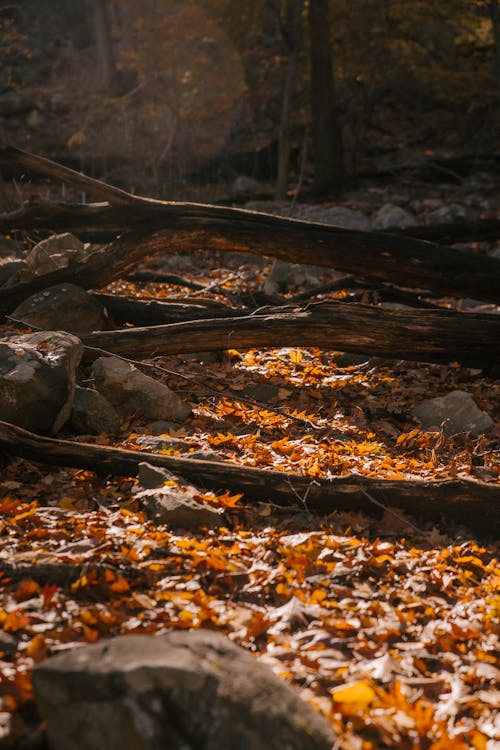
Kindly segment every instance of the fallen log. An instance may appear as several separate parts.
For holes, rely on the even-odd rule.
[[[87,444],[36,435],[12,424],[0,421],[0,445],[14,455],[49,464],[93,470],[100,473],[137,476],[139,463],[146,461],[154,466],[163,467],[208,489],[244,492],[246,502],[267,500],[276,504],[297,506],[317,513],[328,514],[336,510],[358,510],[373,511],[379,504],[394,506],[436,522],[442,516],[490,532],[498,520],[500,504],[500,489],[497,484],[489,484],[468,479],[426,481],[422,480],[392,480],[354,475],[322,479],[237,465],[226,462],[212,462]]]
[[[288,262],[313,264],[353,273],[369,279],[393,283],[401,286],[429,290],[445,295],[466,296],[492,302],[500,302],[500,259],[465,252],[407,237],[376,232],[364,232],[233,208],[190,203],[161,202],[128,194],[49,161],[15,149],[0,149],[0,160],[32,169],[75,186],[101,198],[105,195],[110,204],[83,206],[36,204],[0,217],[0,231],[33,228],[86,230],[119,227],[132,228],[132,232],[109,244],[107,252],[94,255],[85,263],[65,270],[59,281],[69,281],[77,272],[82,285],[101,285],[129,269],[139,259],[158,252],[175,252],[200,248],[250,253],[279,258]],[[125,262],[123,256],[132,259],[132,263]],[[5,291],[14,295],[17,288]],[[99,283],[99,272],[104,274]]]
[[[151,300],[97,293],[93,295],[107,310],[115,323],[125,324],[130,323],[137,326],[148,326],[174,323],[205,318],[221,318],[234,316],[236,312],[234,309],[217,302],[209,300],[209,305],[195,299],[191,302],[168,301],[152,299]]]
[[[500,239],[500,220],[496,219],[483,219],[474,221],[460,221],[430,225],[426,225],[409,227],[403,229],[395,227],[386,229],[385,232],[405,235],[420,239],[445,245],[458,243],[488,241]]]
[[[314,346],[343,351],[366,353],[384,357],[442,363],[457,361],[476,367],[491,367],[499,360],[498,344],[500,340],[500,316],[476,313],[461,313],[445,310],[387,310],[356,303],[328,302],[296,309],[278,308],[266,314],[255,314],[237,317],[191,321],[170,325],[123,329],[90,333],[82,338],[85,346],[103,349],[121,356],[142,359],[161,355],[216,350],[290,346]],[[87,358],[92,358],[92,353],[87,352]]]

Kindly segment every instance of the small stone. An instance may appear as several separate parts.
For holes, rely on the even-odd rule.
[[[399,228],[404,228],[416,226],[417,222],[415,218],[411,213],[396,205],[388,203],[384,205],[378,210],[373,219],[373,222],[376,227],[380,229]]]
[[[222,522],[222,513],[218,510],[207,506],[194,500],[189,493],[182,492],[185,487],[166,486],[137,492],[135,496],[141,503],[149,519],[156,524],[165,524],[171,527],[187,529],[196,528],[200,526],[219,526]]]
[[[445,435],[450,436],[457,433],[467,432],[476,435],[487,432],[493,427],[494,422],[485,412],[481,411],[469,393],[457,389],[443,397],[438,397],[424,401],[412,411],[413,416],[419,420],[424,430],[434,430],[438,431],[442,428]]]
[[[429,224],[439,224],[452,223],[460,221],[464,221],[468,219],[468,213],[467,208],[459,204],[453,203],[446,206],[442,206],[428,213],[425,218]]]
[[[9,633],[8,633],[0,629],[0,660],[2,654],[9,656],[16,652],[18,644],[18,640],[13,636]]]

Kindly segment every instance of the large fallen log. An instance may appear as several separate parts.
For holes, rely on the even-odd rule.
[[[485,314],[461,313],[445,310],[386,310],[356,303],[329,302],[296,309],[278,308],[268,313],[228,318],[191,321],[168,325],[95,332],[83,337],[85,346],[103,349],[125,357],[142,358],[199,351],[289,346],[314,346],[343,351],[367,353],[385,357],[443,363],[458,361],[471,366],[488,367],[495,365],[499,358],[500,316]]]
[[[449,244],[486,241],[496,240],[500,238],[500,220],[496,219],[480,219],[482,220],[470,221],[464,220],[431,225],[413,226],[402,229],[397,227],[385,229],[386,232],[400,234],[442,244]]]
[[[83,206],[36,204],[0,217],[0,231],[31,228],[72,229],[132,228],[132,232],[110,244],[107,251],[91,257],[87,262],[63,271],[56,282],[70,280],[77,272],[82,285],[99,285],[99,272],[103,273],[102,285],[127,270],[139,259],[155,253],[204,248],[254,253],[297,263],[307,263],[354,273],[368,279],[389,282],[402,286],[430,290],[441,294],[467,296],[500,303],[500,259],[465,252],[407,237],[376,232],[364,232],[226,207],[200,204],[165,202],[134,196],[44,159],[12,148],[0,150],[0,160],[45,174],[108,200],[109,204]],[[25,294],[29,285],[6,291],[14,297],[17,291]],[[123,257],[133,259],[128,265]]]
[[[351,510],[360,509],[372,511],[381,504],[400,508],[428,519],[439,520],[442,516],[488,531],[492,530],[499,515],[500,488],[495,484],[489,484],[466,479],[428,481],[420,480],[392,480],[354,475],[329,479],[316,478],[231,464],[168,456],[158,454],[85,444],[40,436],[0,420],[0,445],[13,454],[48,464],[94,470],[100,473],[137,476],[139,463],[145,461],[155,466],[163,467],[208,489],[244,492],[246,502],[268,500],[276,504],[293,505],[315,512],[328,514],[335,510]]]

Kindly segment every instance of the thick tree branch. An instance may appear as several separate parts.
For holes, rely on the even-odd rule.
[[[96,332],[83,337],[85,345],[107,350],[125,357],[145,358],[161,355],[193,352],[201,350],[247,349],[257,347],[296,346],[315,346],[343,351],[369,353],[380,356],[442,363],[457,361],[474,366],[492,366],[499,360],[498,343],[500,339],[500,316],[485,314],[460,313],[444,310],[386,310],[356,303],[330,302],[297,309],[277,308],[268,313],[228,318],[191,321],[169,325]]]
[[[139,463],[144,461],[167,469],[207,488],[216,490],[227,489],[245,494],[247,500],[269,500],[273,503],[298,506],[315,512],[328,514],[335,510],[374,510],[375,502],[397,507],[433,520],[444,516],[483,530],[492,530],[499,516],[500,502],[500,490],[496,484],[489,484],[467,479],[430,481],[414,480],[410,481],[378,479],[359,475],[320,479],[232,464],[197,460],[79,443],[40,436],[8,423],[0,421],[0,445],[15,455],[51,464],[89,469],[102,473],[136,476]]]

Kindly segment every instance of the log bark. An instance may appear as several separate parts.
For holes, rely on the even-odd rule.
[[[169,325],[95,332],[82,338],[85,346],[103,349],[125,357],[146,358],[162,355],[193,352],[203,350],[247,349],[256,347],[315,346],[343,351],[366,353],[385,357],[443,363],[454,361],[477,367],[492,367],[499,359],[498,343],[500,339],[500,316],[476,313],[460,313],[444,310],[386,310],[356,303],[329,302],[297,309],[278,308],[270,313],[219,319],[200,320]]]
[[[361,510],[373,511],[378,504],[394,506],[429,519],[437,520],[442,516],[491,532],[500,514],[500,489],[497,484],[489,484],[466,479],[426,481],[422,480],[390,480],[354,475],[329,479],[315,478],[231,464],[190,459],[73,442],[36,435],[12,424],[0,421],[0,445],[13,454],[48,464],[94,470],[101,473],[128,476],[137,476],[139,463],[145,461],[153,465],[165,468],[206,488],[217,490],[225,489],[246,494],[246,502],[267,500],[276,504],[297,506],[314,512],[327,514],[337,510]]]
[[[18,163],[71,184],[109,201],[112,205],[95,204],[89,207],[62,205],[34,205],[0,217],[0,231],[32,228],[63,229],[92,229],[132,227],[132,231],[110,244],[107,250],[94,256],[86,263],[59,272],[58,280],[36,281],[37,288],[29,292],[29,283],[6,291],[1,296],[16,302],[49,284],[72,279],[77,273],[82,285],[99,286],[129,270],[140,259],[158,252],[175,252],[200,248],[251,253],[279,258],[288,262],[313,264],[357,274],[367,279],[387,282],[406,287],[429,290],[444,295],[467,296],[495,303],[500,303],[500,259],[472,254],[411,238],[376,232],[364,232],[226,207],[188,203],[169,203],[133,196],[46,160],[38,167],[39,158],[14,149],[0,149],[0,160]]]
[[[395,227],[386,229],[386,233],[395,233],[445,245],[458,243],[488,241],[495,240],[500,238],[500,220],[496,219],[484,219],[475,221],[459,221],[447,223],[409,227],[403,229]]]
[[[216,302],[206,305],[201,302],[183,303],[176,301],[169,302],[152,299],[147,300],[104,294],[94,294],[95,299],[106,307],[114,322],[122,324],[131,323],[137,326],[146,326],[176,323],[207,318],[231,317],[235,315],[236,310]]]

